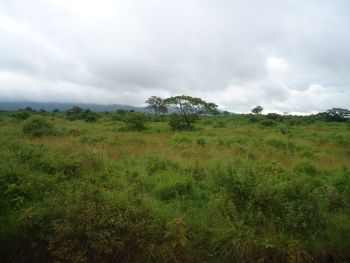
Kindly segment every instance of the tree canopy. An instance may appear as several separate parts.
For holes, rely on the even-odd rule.
[[[159,97],[155,96],[151,96],[151,97],[147,99],[146,103],[148,104],[147,108],[150,109],[152,109],[155,113],[157,116],[160,113],[166,113],[168,109],[167,108],[166,104],[165,104],[163,99]]]
[[[252,113],[257,114],[261,114],[262,110],[263,112],[263,107],[261,106],[257,106],[252,109]]]
[[[338,108],[332,108],[323,113],[326,118],[326,120],[331,121],[345,121],[348,119],[350,119],[350,111],[346,109]]]
[[[203,101],[202,99],[189,96],[181,95],[183,96],[177,96],[168,98],[164,100],[165,104],[172,109],[176,111],[179,116],[174,115],[171,119],[170,124],[174,129],[178,129],[179,127],[184,128],[190,128],[194,122],[195,122],[199,115],[210,114],[214,114],[218,113],[217,105],[213,103]]]
[[[215,114],[218,112],[217,107],[218,107],[215,103],[206,102],[199,98],[195,98],[190,96],[180,95],[182,96],[177,96],[168,98],[164,100],[165,104],[171,107],[179,113],[179,114],[184,115],[194,114],[195,115],[211,114]]]

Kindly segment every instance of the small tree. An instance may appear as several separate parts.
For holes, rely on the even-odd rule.
[[[186,128],[191,128],[194,122],[198,119],[199,115],[210,114],[217,114],[218,110],[217,109],[217,105],[213,103],[206,102],[199,98],[195,98],[188,96],[183,95],[181,96],[177,96],[168,98],[164,100],[164,103],[176,111],[179,116],[172,115],[170,121],[170,125],[173,129]]]
[[[162,98],[156,96],[152,96],[145,102],[148,104],[147,108],[150,109],[152,109],[155,113],[155,115],[158,115],[160,113],[166,113],[167,111],[167,107]]]
[[[257,114],[261,114],[262,110],[263,112],[263,107],[261,106],[256,106],[256,107],[252,109],[252,113]]]

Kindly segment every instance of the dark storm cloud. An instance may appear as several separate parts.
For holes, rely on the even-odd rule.
[[[34,0],[30,1],[4,0],[0,4],[0,100],[80,101],[85,102],[142,104],[147,97],[153,95],[167,96],[181,94],[199,96],[217,103],[224,109],[236,111],[246,111],[256,104],[261,104],[270,111],[309,112],[323,110],[330,107],[348,107],[350,99],[350,78],[348,71],[350,64],[350,35],[349,2],[340,0],[280,1],[275,0],[263,1],[206,1],[186,0],[172,1],[152,0],[148,1],[124,0],[71,0]]]

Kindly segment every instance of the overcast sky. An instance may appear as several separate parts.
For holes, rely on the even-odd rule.
[[[246,112],[256,105],[262,105],[266,111],[312,113],[335,107],[350,108],[350,0],[148,0],[0,0],[0,101],[77,102],[142,105],[150,95],[165,97],[182,94],[196,96],[215,103],[223,110]]]

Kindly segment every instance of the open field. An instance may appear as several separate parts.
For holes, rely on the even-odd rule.
[[[169,128],[166,116],[151,119],[144,131],[128,131],[119,117],[114,114],[101,114],[97,122],[89,123],[81,120],[69,121],[63,113],[46,113],[44,118],[53,124],[56,132],[49,136],[33,137],[22,132],[24,121],[15,119],[8,113],[0,113],[0,261],[11,262],[207,262],[349,262],[350,256],[350,123],[313,121],[300,117],[283,117],[270,121],[264,116],[236,115],[203,117],[197,122],[193,131],[174,132]]]

